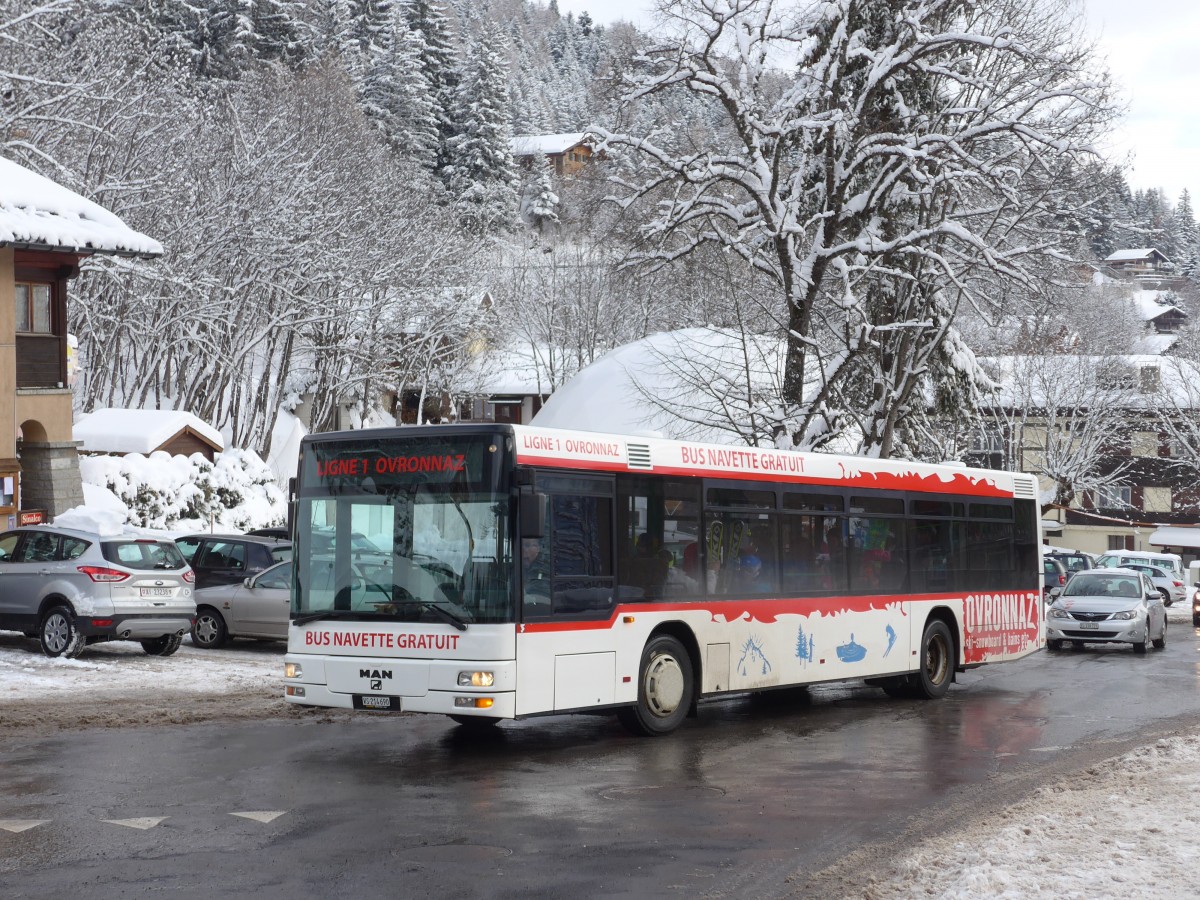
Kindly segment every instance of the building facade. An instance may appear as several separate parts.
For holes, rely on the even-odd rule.
[[[153,257],[162,253],[161,244],[131,229],[104,208],[10,160],[0,157],[0,524],[15,525],[23,521],[47,519],[83,502],[76,444],[72,432],[72,395],[68,372],[67,299],[69,282],[79,274],[80,261],[97,254]]]

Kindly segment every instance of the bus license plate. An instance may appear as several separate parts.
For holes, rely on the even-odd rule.
[[[1099,630],[1099,623],[1095,622],[1079,622],[1079,628],[1087,630]]]
[[[355,694],[353,698],[354,709],[401,712],[401,698],[392,696],[360,695]]]

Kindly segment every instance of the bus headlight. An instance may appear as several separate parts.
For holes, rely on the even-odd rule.
[[[294,679],[300,678],[303,676],[303,672],[301,664],[289,662],[285,664],[285,678]]]
[[[464,671],[458,673],[457,680],[458,686],[489,687],[494,685],[494,672],[470,672]]]

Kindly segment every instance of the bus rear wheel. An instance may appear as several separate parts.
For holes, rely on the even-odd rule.
[[[660,635],[649,642],[643,650],[638,677],[638,697],[636,705],[618,710],[618,718],[627,729],[636,734],[648,736],[664,735],[676,729],[687,715],[694,699],[695,685],[691,660],[683,644],[672,635]]]
[[[920,652],[921,665],[914,678],[914,686],[917,696],[929,699],[936,699],[944,696],[947,692],[953,677],[955,663],[954,642],[948,626],[941,619],[932,619],[927,624],[921,639]]]

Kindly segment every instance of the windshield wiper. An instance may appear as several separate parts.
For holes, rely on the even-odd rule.
[[[405,604],[414,604],[419,606],[423,609],[433,612],[436,616],[460,631],[468,630],[466,621],[442,606],[434,602],[414,599],[410,601],[400,601]]]

